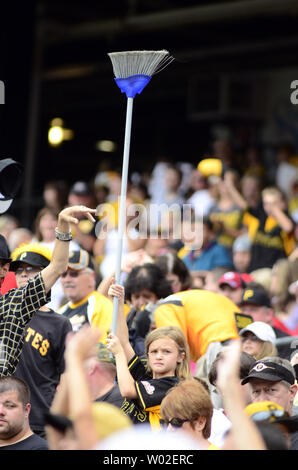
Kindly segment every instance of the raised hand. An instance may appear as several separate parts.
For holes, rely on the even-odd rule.
[[[109,288],[108,293],[109,296],[111,297],[115,297],[120,299],[124,299],[124,287],[119,284],[112,283]]]
[[[241,343],[238,339],[236,340],[231,340],[230,344],[221,351],[220,355],[220,359],[217,366],[217,376],[216,385],[224,396],[226,390],[234,383],[239,381],[240,364],[241,348]]]
[[[85,215],[91,222],[95,222],[96,221],[92,214],[96,214],[96,209],[92,209],[82,205],[77,205],[79,206],[70,206],[63,209],[59,214],[58,219],[65,222],[70,223],[78,224],[79,221],[78,218],[74,216],[77,214]]]
[[[107,348],[115,355],[121,352],[123,352],[123,349],[120,342],[119,338],[115,335],[111,333],[108,335],[107,342]]]

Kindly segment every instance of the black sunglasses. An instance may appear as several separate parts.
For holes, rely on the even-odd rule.
[[[255,342],[260,341],[260,340],[257,336],[253,335],[246,335],[244,336],[245,335],[241,336],[241,341],[244,342],[248,340]]]
[[[25,267],[19,267],[15,269],[15,274],[21,274],[25,271],[27,274],[34,273],[35,273],[42,270],[43,269],[42,267],[34,266],[27,266]]]
[[[69,270],[71,271],[67,271],[62,274],[61,277],[64,278],[68,275],[71,277],[75,278],[79,276],[80,275],[82,271],[73,271]]]
[[[160,425],[163,427],[167,428],[169,424],[173,427],[176,428],[181,428],[183,424],[184,423],[190,420],[177,418],[171,418],[173,419],[169,420],[160,419]]]

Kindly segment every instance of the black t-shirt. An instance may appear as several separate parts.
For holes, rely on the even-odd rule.
[[[48,444],[46,440],[35,434],[32,434],[32,435],[25,439],[14,444],[9,445],[0,447],[0,451],[3,450],[49,450]]]
[[[138,398],[133,400],[124,399],[124,401],[121,409],[129,416],[133,423],[137,424],[146,422],[149,423],[149,408],[160,405],[162,400],[170,388],[176,385],[180,380],[178,377],[174,376],[165,377],[157,379],[153,379],[146,371],[146,367],[147,359],[141,359],[137,356],[134,356],[128,364],[130,372],[134,379]]]
[[[282,229],[277,222],[271,226],[266,226],[270,218],[265,211],[263,206],[261,203],[257,209],[251,210],[250,208],[246,211],[256,218],[257,227],[254,234],[251,249],[251,258],[250,265],[247,272],[251,272],[263,268],[271,268],[280,259],[286,258],[289,254],[286,246],[294,244],[294,234],[286,234]],[[289,219],[290,217],[286,210],[285,213]]]
[[[95,402],[104,402],[109,403],[119,408],[121,408],[122,405],[124,400],[120,392],[119,387],[116,383],[108,392],[101,396],[96,399]]]
[[[31,429],[35,432],[43,431],[44,424],[43,419],[44,414],[50,407],[55,393],[65,366],[64,360],[65,338],[68,332],[73,330],[69,319],[51,310],[47,311],[38,310],[35,314],[27,326],[24,335],[24,343],[18,366],[14,375],[24,380],[29,386],[31,398],[30,397],[31,408],[29,419]]]

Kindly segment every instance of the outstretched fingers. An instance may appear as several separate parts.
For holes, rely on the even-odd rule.
[[[91,215],[96,213],[96,209],[94,209],[81,205],[77,205],[79,206],[71,206],[64,209],[60,212],[59,216],[63,219],[69,223],[72,223],[77,224],[79,221],[77,217],[74,216],[77,214],[82,214],[86,216],[91,222],[96,222],[96,219]]]

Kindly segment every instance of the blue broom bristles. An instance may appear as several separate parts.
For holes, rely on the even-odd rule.
[[[121,91],[128,97],[134,98],[137,93],[140,94],[148,83],[153,75],[159,72],[175,59],[165,50],[161,50],[159,51],[131,51],[110,53],[108,54],[112,62],[116,82]]]

